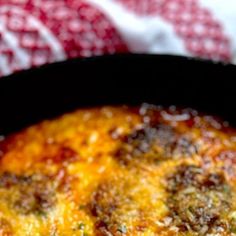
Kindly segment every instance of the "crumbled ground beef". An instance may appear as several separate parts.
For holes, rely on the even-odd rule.
[[[181,134],[176,131],[171,127],[166,125],[162,125],[152,126],[146,125],[141,129],[135,130],[130,134],[124,137],[121,145],[115,156],[118,161],[125,165],[138,161],[138,162],[143,161],[151,163],[157,163],[160,161],[167,160],[171,158],[180,158],[191,157],[197,153],[197,148],[189,137],[185,135]]]
[[[54,184],[49,177],[42,175],[23,176],[7,173],[3,173],[0,177],[0,184],[1,198],[5,198],[5,200],[11,208],[15,209],[19,214],[32,214],[30,213],[42,215],[46,214],[49,209],[54,205],[56,200],[55,197],[55,188]]]
[[[177,168],[176,172],[168,176],[167,181],[167,189],[169,196],[167,203],[170,210],[170,216],[172,217],[174,225],[176,225],[180,231],[186,232],[186,231],[198,233],[196,235],[204,235],[207,233],[218,233],[228,231],[230,231],[230,226],[226,220],[228,214],[231,207],[231,188],[227,183],[223,174],[221,173],[210,173],[196,166],[187,165],[183,165]]]

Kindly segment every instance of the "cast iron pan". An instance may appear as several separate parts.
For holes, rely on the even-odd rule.
[[[77,59],[45,66],[16,74],[11,76],[0,79],[0,134],[6,134],[21,129],[26,126],[37,122],[43,119],[54,117],[77,108],[113,104],[126,104],[135,105],[145,102],[159,104],[166,106],[174,104],[178,106],[191,107],[211,114],[215,114],[229,120],[234,126],[236,123],[236,67],[231,65],[215,64],[208,61],[202,61],[181,57],[170,56],[140,55],[118,55],[114,56],[106,56],[87,59]]]

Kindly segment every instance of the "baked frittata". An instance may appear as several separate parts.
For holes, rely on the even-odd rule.
[[[144,104],[140,107],[104,107],[79,110],[53,120],[49,120],[30,127],[18,133],[1,138],[0,145],[0,236],[152,236],[157,235],[164,236],[175,235],[179,236],[212,235],[236,235],[236,132],[233,128],[229,128],[227,122],[222,122],[211,116],[199,115],[197,111],[189,109],[177,109],[173,107],[166,109],[156,106]]]

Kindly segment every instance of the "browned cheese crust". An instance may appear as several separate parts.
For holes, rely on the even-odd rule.
[[[210,235],[236,235],[236,132],[233,128],[229,128],[227,122],[222,122],[210,116],[200,115],[195,110],[170,108],[166,109],[145,104],[138,108],[124,107],[105,107],[89,109],[82,109],[55,119],[46,121],[4,138],[0,143],[0,236],[126,236]]]

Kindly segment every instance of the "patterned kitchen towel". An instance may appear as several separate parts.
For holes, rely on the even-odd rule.
[[[6,75],[16,71],[44,64],[76,57],[88,57],[96,55],[130,52],[183,55],[236,63],[236,2],[231,0],[111,0],[0,0],[0,75]]]

